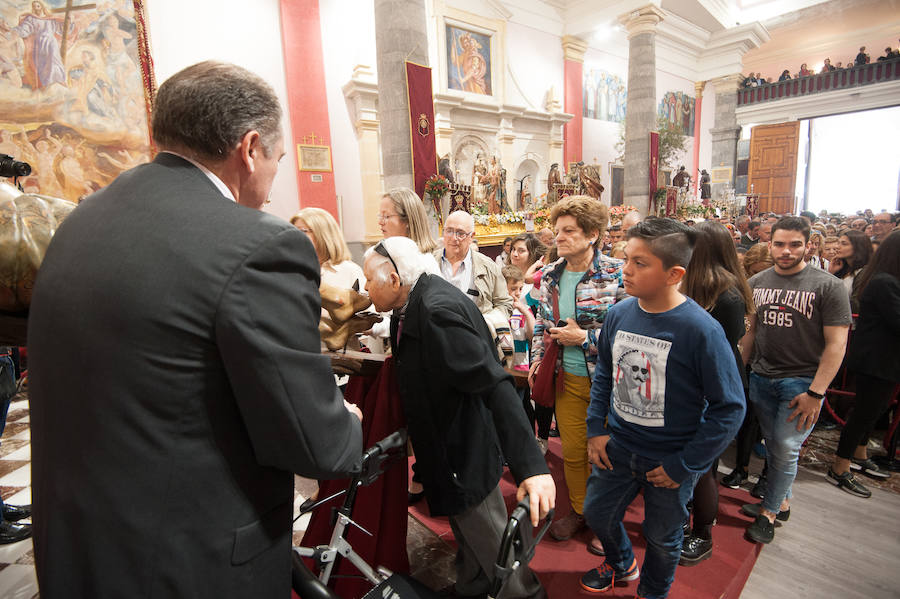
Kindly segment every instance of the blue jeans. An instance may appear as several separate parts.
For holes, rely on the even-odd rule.
[[[633,548],[622,522],[626,509],[642,489],[645,508],[643,532],[647,546],[637,595],[650,599],[662,599],[666,596],[673,581],[681,553],[683,537],[682,527],[688,516],[686,505],[691,497],[699,475],[691,475],[676,489],[658,488],[647,481],[646,473],[661,465],[661,461],[634,454],[622,448],[611,438],[606,449],[613,470],[600,470],[594,466],[588,481],[583,514],[587,523],[602,543],[606,553],[606,561],[618,574],[629,568],[634,560]]]
[[[767,475],[767,486],[762,504],[764,509],[777,514],[784,499],[791,497],[791,488],[796,475],[800,447],[813,429],[797,431],[797,418],[790,422],[786,421],[793,410],[789,405],[793,398],[809,388],[813,377],[795,377],[774,379],[751,373],[749,394],[750,400],[754,405],[766,444],[768,468]]]

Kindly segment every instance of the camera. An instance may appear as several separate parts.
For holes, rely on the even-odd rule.
[[[25,162],[15,160],[12,156],[0,153],[0,177],[15,177],[28,176],[31,172],[31,166]]]

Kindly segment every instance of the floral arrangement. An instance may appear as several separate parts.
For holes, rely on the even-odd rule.
[[[614,206],[610,207],[609,212],[610,216],[613,217],[621,218],[625,213],[636,210],[635,206],[627,205],[622,205],[620,206]]]
[[[442,175],[438,174],[434,174],[425,182],[425,193],[433,198],[442,198],[449,188],[450,183],[448,179]]]

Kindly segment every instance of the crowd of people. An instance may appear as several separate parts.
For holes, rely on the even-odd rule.
[[[410,189],[390,189],[378,201],[382,239],[366,251],[361,269],[353,263],[336,221],[325,211],[305,208],[288,223],[262,212],[283,152],[280,105],[272,89],[258,77],[234,65],[206,61],[173,75],[158,90],[152,130],[160,154],[85,200],[57,230],[37,277],[29,320],[35,564],[42,595],[61,596],[73,587],[101,595],[125,595],[139,585],[173,596],[286,596],[289,590],[293,474],[326,480],[355,470],[363,445],[360,410],[345,402],[320,343],[321,282],[364,289],[383,321],[365,333],[392,353],[392,367],[416,462],[408,501],[426,500],[432,516],[448,516],[458,547],[455,594],[468,597],[488,592],[508,514],[498,482],[507,466],[535,524],[559,503],[545,455],[552,429],[560,436],[568,495],[549,536],[561,542],[589,527],[586,549],[603,561],[579,580],[586,591],[603,592],[619,582],[637,579],[640,598],[666,597],[679,564],[692,565],[710,557],[717,509],[717,461],[734,438],[738,444],[737,466],[722,484],[746,481],[746,450],[759,430],[767,449],[767,469],[757,486],[762,502],[746,504],[748,540],[769,544],[776,520],[787,521],[800,447],[819,417],[823,397],[844,359],[857,378],[857,397],[826,480],[857,497],[871,494],[855,475],[888,476],[867,455],[867,440],[900,378],[899,353],[880,351],[900,342],[900,236],[895,215],[866,211],[853,217],[767,214],[696,222],[629,214],[611,224],[607,207],[587,195],[564,198],[553,206],[547,228],[508,239],[499,263],[478,251],[473,215],[458,210],[445,219],[439,241],[431,237],[422,200]],[[638,493],[643,493],[646,556],[639,566],[621,520]],[[505,581],[502,597],[546,598],[538,577],[523,563]],[[856,330],[847,350],[848,333],[855,313]]]
[[[813,69],[809,68],[806,63],[802,63],[797,71],[792,74],[789,69],[784,69],[776,81],[781,82],[802,77],[806,77],[867,64],[872,61],[870,54],[866,52],[866,47],[862,46],[855,57],[847,61],[846,66],[841,60],[832,65],[830,58],[825,58],[822,67],[818,73]],[[757,87],[775,82],[772,76],[765,77],[761,72],[751,72],[742,80],[742,87],[747,88]],[[877,57],[876,61],[885,61],[900,57],[900,48],[894,49],[889,46],[884,49],[884,55]]]

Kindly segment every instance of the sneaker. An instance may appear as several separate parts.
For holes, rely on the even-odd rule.
[[[760,514],[761,504],[744,504],[741,508],[741,512],[754,518]],[[783,522],[786,522],[790,516],[790,508],[780,511],[776,515],[776,520]]]
[[[571,511],[569,514],[553,522],[549,529],[549,535],[554,539],[558,541],[564,541],[569,539],[581,530],[586,526],[584,516]]]
[[[857,481],[851,472],[847,472],[841,475],[837,475],[829,468],[826,478],[826,480],[841,489],[853,495],[864,498],[869,498],[873,494],[866,487]]]
[[[705,539],[695,536],[686,536],[684,540],[679,564],[683,566],[692,566],[711,557],[713,544],[711,539]]]
[[[758,499],[764,499],[767,485],[767,478],[764,476],[760,476],[758,480],[754,485],[750,492],[751,496],[752,496]]]
[[[537,443],[539,446],[540,451],[542,455],[546,455],[549,446],[548,441],[549,440],[538,438],[537,439]]]
[[[758,543],[767,544],[773,540],[774,536],[774,524],[764,515],[760,514],[756,518],[745,531],[745,536],[750,540]]]
[[[890,477],[890,472],[879,467],[875,462],[870,459],[860,459],[853,457],[855,458],[851,458],[850,469],[854,471],[860,472],[873,478],[882,479],[886,479]]]
[[[636,559],[634,559],[629,569],[624,572],[616,572],[605,560],[601,566],[590,571],[581,577],[581,584],[582,588],[588,591],[597,593],[606,591],[612,588],[615,584],[630,581],[637,579],[640,575]]]
[[[554,427],[550,429],[549,433],[549,437],[559,437],[560,435],[558,429]]]
[[[722,485],[732,489],[736,489],[740,488],[742,484],[748,480],[748,473],[744,470],[737,468],[735,468],[731,473],[722,478],[721,483]]]

